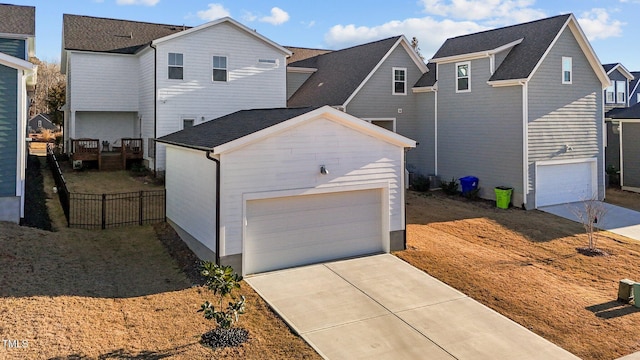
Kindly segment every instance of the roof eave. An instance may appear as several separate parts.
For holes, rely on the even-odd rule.
[[[430,86],[413,87],[412,90],[413,93],[424,93],[433,92],[437,91],[437,83],[436,85]]]
[[[215,148],[211,148],[207,147],[192,145],[182,143],[171,141],[159,139],[155,139],[156,142],[162,143],[167,145],[171,145],[179,147],[187,148],[195,150],[208,151],[215,153]]]
[[[497,80],[487,81],[487,84],[493,87],[498,87],[515,86],[524,85],[529,80],[526,78],[522,78],[520,79],[513,79]]]
[[[627,69],[621,63],[617,63],[613,68],[608,71],[607,70],[607,75],[608,75],[612,72],[617,69],[630,81],[635,79],[635,78],[631,72]]]
[[[525,38],[521,38],[493,49],[477,52],[461,54],[445,57],[437,58],[433,58],[429,60],[429,62],[440,63],[447,63],[457,61],[467,61],[482,58],[488,57],[500,52],[507,50],[521,43]]]
[[[37,71],[37,66],[27,61],[5,54],[0,52],[0,64],[16,69],[22,70],[30,73]]]
[[[286,71],[292,73],[307,73],[309,74],[317,72],[319,70],[316,68],[299,67],[291,66],[287,66]]]

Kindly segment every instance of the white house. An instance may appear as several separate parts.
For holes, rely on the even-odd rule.
[[[63,45],[61,69],[67,76],[67,102],[65,106],[65,143],[67,152],[75,151],[69,139],[93,138],[120,147],[122,138],[143,138],[144,162],[152,169],[163,171],[165,167],[165,146],[155,144],[153,139],[242,109],[286,107],[286,58],[291,52],[230,18],[222,18],[194,28],[64,14],[63,19]]]
[[[240,111],[157,139],[167,147],[167,165],[166,180],[168,221],[199,258],[214,260],[248,274],[347,257],[403,249],[405,245],[404,185],[405,151],[416,146],[414,141],[325,105],[320,108],[279,108]]]

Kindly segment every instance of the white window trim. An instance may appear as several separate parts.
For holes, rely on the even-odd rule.
[[[455,73],[454,79],[455,83],[454,85],[456,90],[456,93],[466,93],[471,92],[471,62],[469,61],[464,61],[466,62],[461,62],[455,63],[454,71]],[[458,67],[463,65],[467,65],[467,73],[468,85],[467,89],[462,90],[458,89],[458,79],[459,81],[458,72]]]
[[[404,95],[406,96],[408,92],[407,79],[407,68],[405,67],[392,67],[392,95]],[[396,82],[395,75],[396,70],[404,71],[404,89],[405,89],[404,93],[400,93],[395,91],[395,86]]]
[[[561,68],[561,74],[562,84],[572,84],[573,76],[573,66],[572,57],[562,57]],[[565,72],[564,63],[568,58],[570,66],[568,70],[569,71],[570,77],[569,81],[566,81],[564,76]]]
[[[615,86],[613,83],[612,85],[606,88],[605,89],[605,103],[608,104],[614,104],[615,102],[616,97]],[[611,94],[612,96],[611,102],[606,95]]]
[[[183,116],[179,119],[181,119],[180,124],[181,130],[183,130],[185,129],[184,124],[185,120],[192,120],[193,122],[193,126],[197,125],[196,120],[197,117],[195,116]]]
[[[170,51],[168,52],[167,53],[167,80],[174,81],[184,81],[185,75],[185,57],[183,52],[176,52]],[[170,78],[169,73],[169,68],[172,67],[181,67],[182,69],[182,78],[180,79],[176,79]],[[169,64],[169,58],[170,54],[178,54],[182,55],[182,65],[173,65]]]
[[[616,80],[615,91],[615,100],[616,104],[626,104],[627,92],[626,85],[626,81]],[[618,86],[620,83],[624,84],[623,91],[624,89],[624,97],[622,100],[618,98],[618,96],[621,92],[618,90]]]
[[[211,74],[211,82],[215,84],[219,84],[228,83],[229,81],[229,77],[230,73],[229,68],[229,55],[225,54],[213,54],[210,56],[211,64],[210,68]],[[226,77],[225,81],[215,81],[213,75],[214,66],[213,65],[213,58],[215,57],[225,57],[226,59]]]
[[[361,118],[364,120],[372,124],[375,121],[391,121],[393,125],[392,128],[393,128],[392,132],[397,132],[396,129],[396,118],[394,117],[392,118]]]

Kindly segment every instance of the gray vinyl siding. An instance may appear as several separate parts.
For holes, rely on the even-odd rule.
[[[623,186],[628,187],[640,188],[640,142],[637,140],[640,139],[640,123],[623,123],[622,128],[623,158]]]
[[[615,89],[615,81],[625,81],[626,87],[626,94],[630,91],[628,81],[626,77],[616,69],[608,74],[609,78],[614,86],[614,92],[617,97],[617,92]],[[617,98],[614,98],[614,103],[605,103],[605,112],[617,107],[626,107],[629,99],[625,99],[625,103],[617,103]],[[605,89],[603,91],[603,98],[606,99]]]
[[[603,162],[603,104],[602,85],[568,27],[560,36],[530,81],[528,88],[528,107],[529,191],[529,203],[531,207],[535,198],[535,161],[552,160],[583,159],[597,157],[598,181],[598,192],[600,197],[604,195]],[[573,64],[573,75],[572,84],[562,84],[562,57],[571,57]],[[568,152],[564,149],[568,144],[574,149]]]
[[[469,176],[479,177],[480,196],[489,199],[495,199],[494,186],[508,186],[514,188],[513,204],[517,206],[521,204],[523,193],[523,158],[523,129],[522,86],[492,87],[486,83],[491,75],[489,69],[490,63],[489,57],[471,61],[471,92],[455,93],[456,73],[455,63],[438,64],[438,115],[437,119],[438,157],[438,174],[443,181]]]
[[[346,107],[346,112],[360,118],[396,118],[396,132],[420,143],[419,147],[426,147],[433,142],[433,138],[419,131],[418,113],[416,105],[418,96],[412,93],[411,88],[423,74],[402,46],[398,46],[381,65],[363,87]],[[393,67],[407,68],[406,95],[392,95],[392,81]],[[422,173],[429,173],[428,168],[420,163],[417,148],[407,152],[407,163]]]
[[[313,73],[301,73],[287,72],[287,93],[286,95],[288,100]]]
[[[416,130],[415,134],[408,134],[404,135],[418,141],[417,147],[407,152],[406,161],[407,159],[407,167],[410,172],[414,172],[426,175],[436,175],[435,162],[435,102],[436,92],[428,92],[415,94],[416,107],[417,113],[414,126]]]
[[[17,132],[17,97],[18,93],[17,84],[17,70],[0,64],[0,147],[3,151],[0,151],[0,197],[16,196],[16,180]]]
[[[8,39],[0,38],[0,52],[23,60],[29,60],[26,57],[26,44],[25,40],[19,39]]]
[[[605,164],[605,168],[612,166],[617,170],[620,170],[620,143],[619,134],[613,134],[613,127],[619,125],[615,124],[615,125],[610,122],[606,122],[607,134],[607,145],[605,149],[605,155],[606,159]]]

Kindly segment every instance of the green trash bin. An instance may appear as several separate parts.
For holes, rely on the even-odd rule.
[[[496,206],[499,208],[504,209],[508,209],[511,201],[511,197],[513,189],[513,188],[501,186],[495,188],[496,202]]]
[[[633,286],[633,291],[634,305],[636,308],[640,308],[640,283],[634,283]]]

